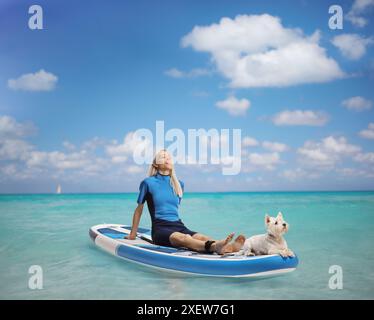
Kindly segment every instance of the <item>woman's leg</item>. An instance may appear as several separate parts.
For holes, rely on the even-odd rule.
[[[209,240],[213,240],[216,241],[210,237],[207,236],[200,233],[197,233],[193,235],[192,238],[199,240],[205,241]]]
[[[175,232],[170,235],[169,239],[171,244],[176,247],[184,247],[200,252],[205,252],[205,244],[206,240],[200,240],[192,237],[191,235],[178,232]],[[221,240],[214,242],[211,246],[211,251],[219,253],[220,255],[226,245],[230,242],[234,234],[228,235],[226,239]]]

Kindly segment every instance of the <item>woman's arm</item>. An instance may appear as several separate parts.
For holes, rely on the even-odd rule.
[[[144,205],[144,203],[142,204],[138,204],[134,212],[132,224],[132,228],[130,234],[124,238],[131,240],[135,240],[136,239],[137,231],[142,213]]]

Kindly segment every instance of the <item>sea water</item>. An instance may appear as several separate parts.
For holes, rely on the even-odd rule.
[[[181,204],[180,217],[189,228],[218,239],[232,232],[249,236],[264,232],[264,214],[268,213],[273,216],[282,211],[285,219],[291,226],[286,238],[289,246],[298,256],[300,261],[297,271],[278,277],[258,280],[185,276],[159,271],[114,257],[95,247],[88,235],[89,226],[103,223],[131,224],[133,212],[136,206],[136,194],[77,194],[55,195],[0,195],[0,299],[374,299],[374,192],[251,192],[247,193],[186,193]],[[42,267],[43,289],[33,289],[29,288],[29,267],[35,265]],[[328,272],[336,264],[342,271],[342,290],[329,286],[329,279],[335,275]],[[140,226],[150,227],[149,215],[145,206]]]

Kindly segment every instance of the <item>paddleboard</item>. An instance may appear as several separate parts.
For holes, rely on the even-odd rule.
[[[101,224],[89,228],[89,234],[96,246],[113,255],[119,258],[143,265],[167,271],[202,276],[225,277],[269,277],[286,274],[295,270],[298,264],[298,256],[285,258],[278,255],[246,256],[235,254],[222,256],[214,253],[210,254],[200,253],[183,248],[175,248],[156,245],[152,243],[151,230],[143,227],[138,228],[137,238],[134,240],[123,239],[131,232],[131,226],[116,224]]]

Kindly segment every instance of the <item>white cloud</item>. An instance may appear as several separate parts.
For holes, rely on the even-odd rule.
[[[314,164],[324,166],[329,166],[333,165],[336,161],[332,156],[331,158],[329,154],[320,149],[318,145],[314,145],[310,143],[306,143],[303,148],[298,149],[298,153],[304,156],[304,160],[305,158],[309,164]]]
[[[26,150],[27,154],[23,157],[18,157],[18,160],[23,160],[29,169],[41,169],[52,174],[57,170],[61,171],[68,170],[75,170],[82,174],[92,175],[101,172],[110,166],[110,159],[99,157],[95,152],[98,146],[103,146],[103,140],[95,137],[83,143],[81,147],[79,148],[67,141],[63,141],[63,147],[69,152],[64,152],[56,150],[54,151],[41,151],[37,150],[33,147]]]
[[[346,17],[354,26],[362,28],[368,24],[368,20],[361,16],[364,14],[372,7],[374,6],[374,0],[355,0],[353,4],[351,9],[346,16]]]
[[[29,167],[39,167],[61,169],[61,170],[70,169],[82,169],[90,163],[90,159],[88,154],[86,152],[82,151],[70,153],[67,154],[59,151],[46,152],[40,151],[33,151],[29,153],[29,158],[26,162]]]
[[[29,153],[35,148],[27,142],[20,139],[16,139],[10,138],[12,139],[0,139],[0,160],[25,160],[29,157]]]
[[[96,137],[82,143],[79,147],[66,140],[62,143],[63,150],[45,151],[40,149],[26,141],[26,137],[37,129],[31,124],[27,123],[19,123],[14,118],[7,116],[0,116],[0,179],[3,183],[9,181],[18,181],[28,179],[47,179],[76,183],[86,182],[91,178],[99,179],[108,183],[113,182],[118,183],[118,179],[126,178],[130,175],[136,175],[142,172],[145,173],[145,168],[135,165],[131,156],[134,149],[138,151],[139,146],[148,147],[147,142],[143,142],[133,138],[134,132],[127,133],[122,144],[114,140],[108,143],[103,139]],[[122,157],[125,159],[117,160]]]
[[[305,171],[303,171],[303,170],[299,168],[295,170],[286,170],[282,171],[279,175],[284,178],[291,181],[294,181],[300,178],[305,176]]]
[[[290,181],[294,181],[307,178],[312,179],[316,179],[320,177],[320,173],[318,172],[309,172],[301,168],[298,168],[294,169],[287,169],[282,171],[279,175],[281,177],[286,179]]]
[[[361,130],[359,133],[360,136],[364,138],[370,139],[374,139],[374,123],[369,123],[368,128],[368,129]]]
[[[240,99],[240,100],[233,96],[229,96],[226,100],[218,101],[216,104],[217,107],[225,110],[231,115],[236,116],[240,116],[245,115],[246,111],[250,106],[250,101],[246,99]]]
[[[125,171],[128,173],[134,174],[138,173],[145,172],[145,169],[143,167],[135,165],[128,165],[130,166],[126,166]]]
[[[354,160],[358,162],[370,164],[374,164],[374,152],[369,152],[367,153],[361,153],[357,154],[354,158]]]
[[[28,168],[24,168],[18,164],[14,163],[11,163],[0,167],[1,176],[0,174],[0,182],[1,180],[5,181],[9,179],[10,176],[13,180],[26,180],[34,177],[38,174],[40,174],[40,172],[36,172],[35,170],[29,170]]]
[[[5,175],[7,175],[11,176],[16,174],[17,172],[17,168],[15,164],[13,163],[11,163],[11,164],[3,166],[4,167],[0,167],[1,172]]]
[[[104,139],[97,137],[95,137],[87,141],[82,144],[82,148],[83,150],[92,151],[96,150],[98,147],[106,145],[106,141]]]
[[[145,150],[152,147],[151,141],[145,139],[141,140],[137,139],[134,132],[129,132],[124,138],[123,143],[119,144],[116,141],[106,147],[106,153],[110,156],[113,163],[119,163],[126,162],[136,149],[139,150]]]
[[[368,170],[356,168],[351,168],[346,167],[337,169],[336,168],[336,172],[344,177],[351,177],[355,178],[360,177],[360,179],[363,178],[373,178],[374,176],[374,172],[370,169]]]
[[[359,171],[355,168],[349,168],[346,167],[342,168],[338,168],[336,171],[342,175],[345,176],[350,176],[357,175]]]
[[[63,141],[63,147],[69,151],[72,151],[76,149],[76,146],[68,141]]]
[[[246,137],[243,137],[242,142],[242,146],[245,147],[249,147],[258,146],[259,144],[259,142],[255,139],[251,137],[248,136],[244,136]]]
[[[306,83],[317,83],[329,81],[346,76],[335,61],[326,55],[326,50],[319,45],[319,32],[317,31],[311,36],[305,36],[299,28],[287,28],[283,26],[279,18],[266,14],[261,15],[238,15],[233,19],[225,17],[218,23],[207,26],[195,26],[191,32],[182,38],[181,44],[184,48],[190,46],[197,51],[207,52],[211,54],[211,59],[221,73],[230,80],[230,86],[237,88],[264,87],[281,87]]]
[[[342,102],[342,105],[348,109],[351,110],[357,111],[361,111],[368,110],[372,108],[372,101],[364,98],[360,96],[356,96],[347,99]]]
[[[182,71],[176,68],[172,68],[165,71],[165,74],[173,78],[194,78],[202,76],[206,76],[211,74],[211,71],[201,68],[196,68],[189,71],[188,72]]]
[[[348,143],[345,137],[341,137],[335,138],[332,136],[328,136],[330,137],[327,137],[322,140],[323,146],[325,150],[341,154],[353,154],[360,150],[360,147]]]
[[[21,123],[18,122],[12,117],[4,115],[5,116],[0,116],[0,139],[5,138],[9,138],[22,137],[34,134],[37,130],[36,128],[31,122]]]
[[[51,73],[45,71],[42,69],[37,72],[25,74],[16,79],[8,79],[8,87],[14,90],[35,91],[50,91],[54,89],[58,80],[58,77]]]
[[[248,158],[249,162],[249,165],[252,166],[262,169],[269,170],[274,170],[276,165],[280,163],[280,157],[278,153],[276,152],[272,152],[274,153],[261,153],[263,154],[257,153],[253,153],[249,154]]]
[[[335,36],[332,40],[332,44],[338,48],[342,54],[342,55],[351,60],[357,60],[361,58],[361,57],[365,55],[367,46],[373,44],[374,42],[373,38],[364,38],[357,34],[340,34],[342,35]]]
[[[87,164],[82,168],[81,173],[84,175],[95,175],[100,174],[102,177],[104,173],[107,174],[111,170],[113,166],[111,162],[106,158],[101,158],[96,155],[92,155],[89,159],[88,164]]]
[[[273,116],[272,120],[275,125],[282,126],[295,126],[299,125],[308,126],[322,126],[327,123],[328,119],[329,119],[327,114],[323,112],[318,112],[310,110],[285,110]]]
[[[330,168],[336,164],[344,156],[354,156],[359,153],[361,149],[359,146],[353,145],[348,143],[345,137],[338,137],[328,136],[320,142],[310,141],[306,141],[303,146],[297,150],[297,153],[302,156],[300,160],[304,163],[308,165]]]
[[[264,148],[274,152],[284,152],[288,150],[290,148],[285,144],[277,142],[264,141],[263,140],[262,145]]]
[[[22,123],[17,122],[13,117],[7,116],[0,116],[0,160],[25,160],[30,152],[34,147],[27,142],[21,139],[21,138],[29,136],[33,134],[37,131],[36,127],[30,122]]]
[[[175,68],[171,68],[173,69],[166,70],[165,73],[167,75],[174,78],[182,78],[184,77],[184,73],[181,71]]]
[[[108,167],[109,159],[103,159],[98,157],[93,153],[94,149],[92,147],[94,143],[98,143],[98,138],[91,139],[83,144],[83,148],[76,151],[77,147],[69,142],[64,140],[63,145],[69,152],[53,151],[49,152],[37,150],[37,148],[24,139],[37,131],[37,128],[31,123],[19,123],[14,118],[7,116],[0,116],[0,154],[1,168],[7,168],[0,171],[13,179],[20,179],[37,178],[41,176],[45,177],[49,176],[52,178],[59,172],[66,170],[75,170],[75,174],[93,174],[95,170],[99,172]],[[9,166],[9,160],[11,163],[14,166]]]

